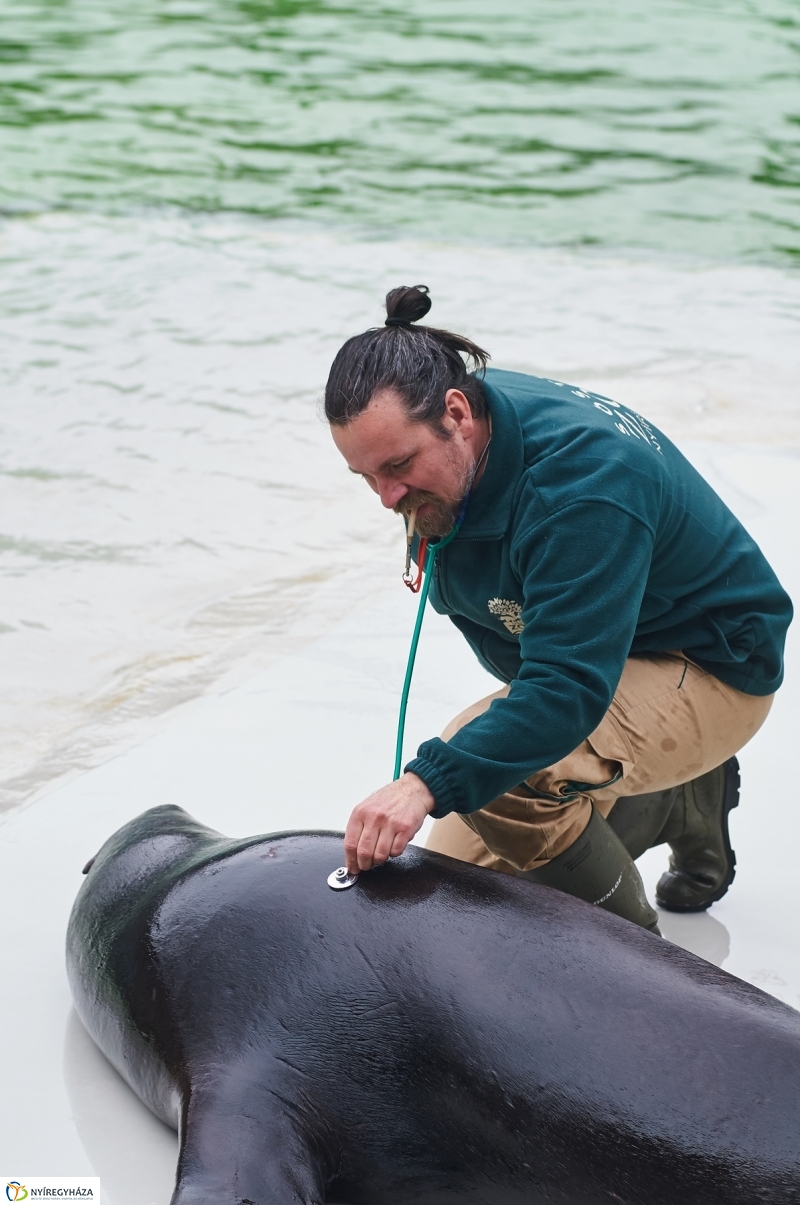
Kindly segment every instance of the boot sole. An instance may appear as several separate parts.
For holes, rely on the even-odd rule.
[[[740,769],[738,760],[734,755],[724,763],[725,783],[721,824],[725,851],[729,869],[727,874],[721,885],[707,901],[699,905],[679,906],[670,905],[662,902],[656,894],[656,904],[664,910],[679,913],[696,913],[705,911],[726,894],[735,878],[736,856],[730,842],[728,819],[730,812],[739,805],[740,779]]]

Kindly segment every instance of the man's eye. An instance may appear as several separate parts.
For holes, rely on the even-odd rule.
[[[410,462],[411,458],[410,456],[403,460],[403,461],[392,464],[391,467],[393,471],[399,471],[407,467]]]

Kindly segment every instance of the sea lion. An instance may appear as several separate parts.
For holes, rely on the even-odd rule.
[[[597,1205],[618,1202],[652,1205],[800,1204],[800,1014],[757,989],[612,914],[550,889],[414,848],[344,891],[331,891],[326,879],[341,859],[340,834],[290,833],[232,841],[196,822],[179,808],[159,806],[114,833],[96,856],[74,906],[66,939],[69,975],[77,1010],[97,1044],[147,1105],[181,1134],[174,1205],[316,1205],[330,1199],[358,1205]]]

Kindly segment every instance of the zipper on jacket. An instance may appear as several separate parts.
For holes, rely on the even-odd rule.
[[[434,566],[434,580],[433,584],[441,604],[448,610],[452,610],[445,594],[444,587],[444,557],[437,557]]]

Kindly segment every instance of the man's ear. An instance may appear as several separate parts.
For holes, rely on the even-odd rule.
[[[469,439],[474,431],[474,419],[468,399],[459,389],[449,389],[445,395],[445,408],[447,416],[464,438]]]

